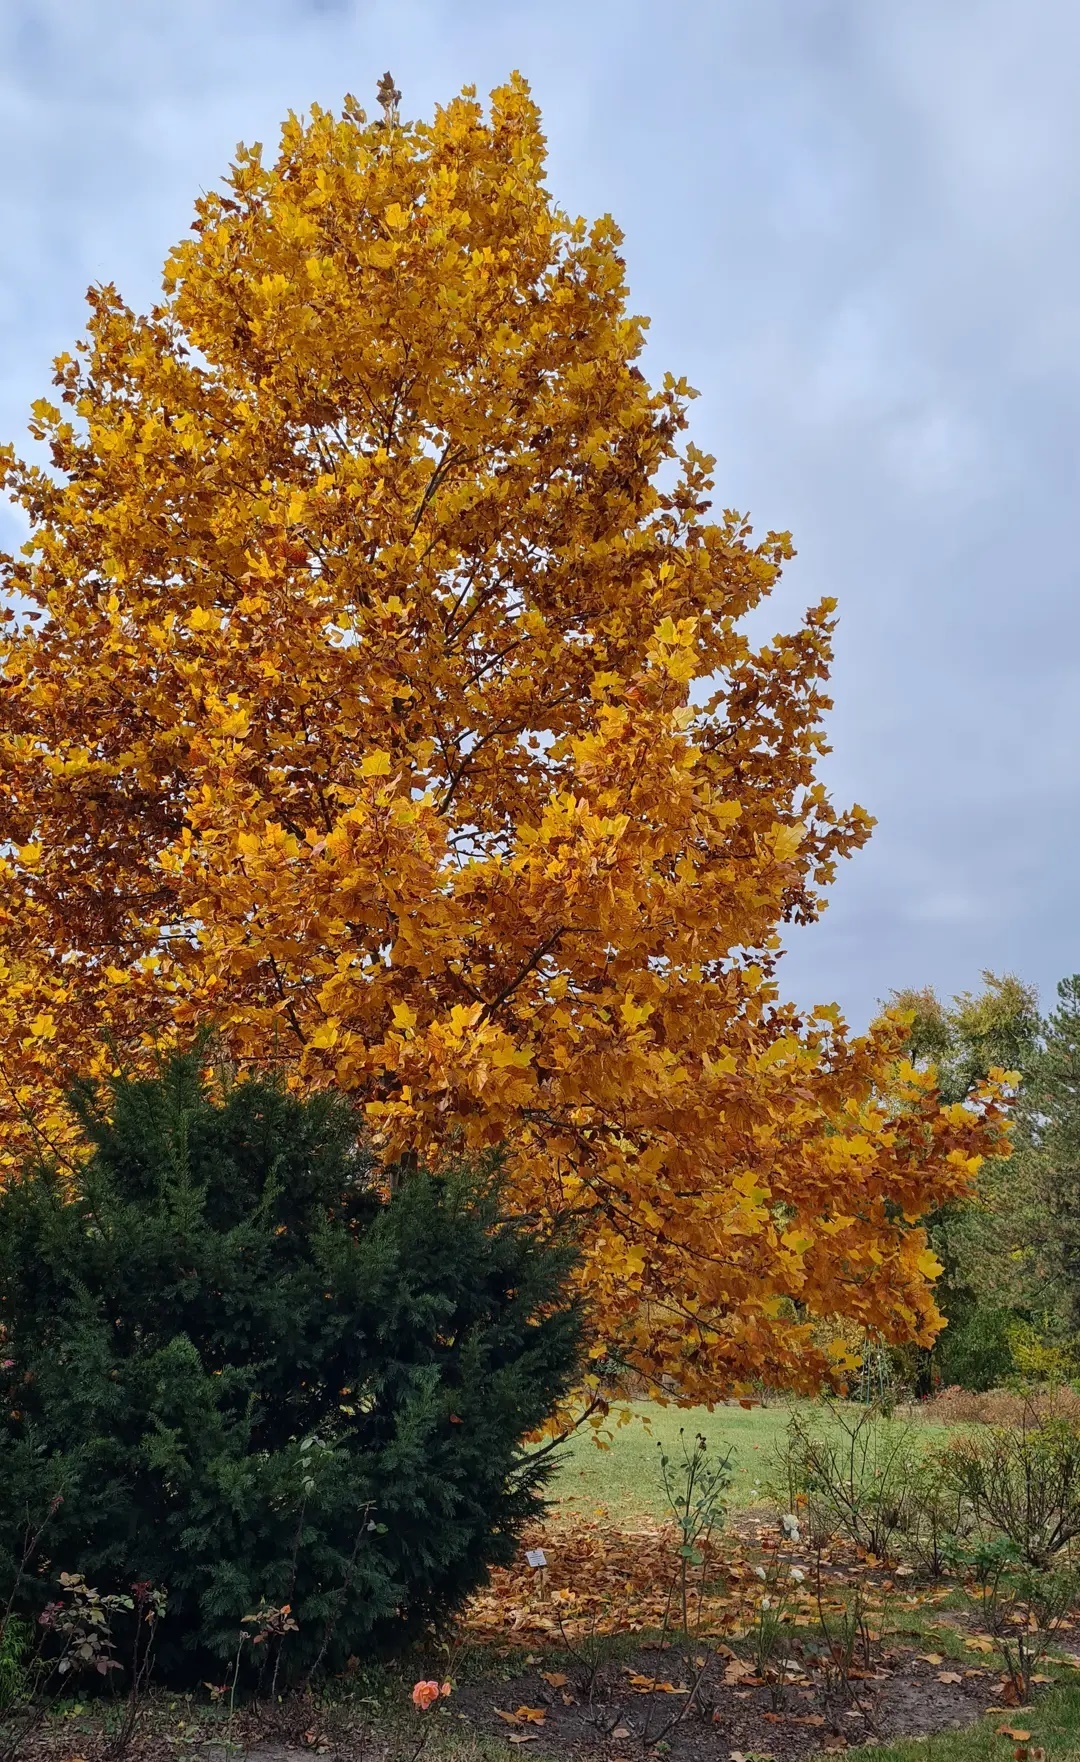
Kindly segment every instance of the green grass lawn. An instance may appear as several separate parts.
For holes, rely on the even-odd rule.
[[[733,1479],[728,1502],[732,1509],[744,1509],[769,1498],[766,1483],[777,1476],[773,1450],[781,1444],[793,1406],[816,1406],[777,1398],[766,1407],[718,1406],[711,1414],[704,1408],[678,1409],[644,1401],[627,1404],[634,1416],[632,1423],[616,1430],[611,1419],[603,1436],[611,1433],[609,1449],[598,1449],[594,1434],[586,1425],[567,1441],[558,1470],[551,1483],[551,1495],[563,1510],[588,1515],[600,1508],[616,1523],[668,1515],[660,1481],[658,1444],[662,1444],[673,1459],[678,1461],[680,1428],[689,1446],[699,1432],[706,1436],[710,1458],[721,1457],[730,1447]],[[947,1427],[922,1421],[912,1430],[927,1444],[948,1435]]]
[[[731,1448],[733,1480],[729,1499],[733,1508],[747,1507],[767,1496],[762,1485],[772,1470],[771,1456],[774,1445],[782,1441],[790,1410],[787,1404],[779,1401],[766,1407],[721,1406],[710,1413],[704,1408],[682,1409],[643,1402],[630,1403],[634,1416],[632,1423],[614,1432],[608,1450],[597,1449],[593,1434],[586,1426],[569,1440],[550,1491],[562,1510],[588,1516],[600,1507],[616,1522],[667,1515],[659,1471],[660,1444],[678,1461],[680,1428],[689,1446],[700,1431],[707,1439],[709,1456],[715,1460]]]
[[[1012,1762],[1013,1755],[1030,1755],[1035,1748],[1045,1751],[1046,1762],[1074,1762],[1080,1754],[1080,1688],[1070,1683],[1041,1694],[1032,1707],[1022,1713],[992,1714],[963,1729],[929,1735],[922,1739],[898,1741],[874,1748],[874,1762],[1007,1762]],[[1019,1743],[999,1731],[1002,1726],[1030,1732],[1030,1739]]]

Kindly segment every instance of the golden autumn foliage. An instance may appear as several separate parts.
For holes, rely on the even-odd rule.
[[[782,923],[814,919],[835,864],[868,836],[864,812],[835,813],[816,779],[833,602],[756,652],[739,626],[792,554],[787,534],[755,542],[739,514],[708,519],[711,459],[680,440],[690,388],[670,377],[654,391],[638,369],[645,321],[629,315],[617,227],[566,219],[543,188],[544,138],[526,86],[515,78],[483,110],[469,91],[425,125],[321,112],[286,123],[276,163],[241,149],[224,191],[199,201],[193,235],[169,256],[161,305],[137,317],[110,286],[91,291],[88,339],[56,363],[57,402],[35,405],[32,432],[52,453],[47,469],[0,453],[0,473],[31,521],[31,542],[4,570],[12,604],[0,647],[0,1060],[5,1158],[66,1130],[59,1099],[66,1076],[212,1019],[239,1066],[280,1060],[303,1085],[342,1084],[389,1155],[506,1142],[519,1203],[580,1213],[598,1354],[616,1344],[648,1378],[672,1373],[685,1395],[709,1398],[754,1375],[805,1388],[829,1370],[813,1322],[837,1314],[894,1338],[929,1338],[937,1324],[920,1215],[960,1191],[1002,1130],[997,1107],[940,1109],[931,1077],[899,1065],[900,1025],[851,1039],[834,1007],[803,1019],[779,1001],[774,972]]]

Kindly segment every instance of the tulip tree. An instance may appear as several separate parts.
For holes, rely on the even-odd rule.
[[[852,1037],[834,1006],[802,1016],[781,1000],[776,967],[783,925],[814,920],[836,865],[869,836],[867,813],[835,810],[817,779],[834,604],[823,600],[793,633],[756,648],[743,628],[793,552],[786,533],[757,540],[739,513],[709,514],[712,461],[685,438],[690,387],[669,375],[655,388],[640,370],[645,321],[630,313],[617,226],[566,218],[543,186],[544,136],[526,86],[516,77],[482,108],[470,89],[424,124],[399,122],[391,81],[373,121],[355,103],[286,122],[276,160],[242,148],[222,190],[198,200],[192,234],[168,256],[160,304],[137,316],[110,285],[91,290],[87,338],[56,363],[56,399],[35,404],[31,431],[48,466],[0,454],[0,473],[31,525],[25,550],[7,563],[0,771],[0,1035],[4,1156],[50,1136],[63,1156],[65,1073],[150,1057],[151,1044],[214,1022],[239,1069],[286,1062],[298,1088],[342,1087],[388,1160],[506,1144],[516,1199],[525,1210],[578,1214],[596,1359],[610,1352],[699,1399],[757,1378],[806,1387],[829,1373],[828,1317],[899,1339],[934,1336],[933,1260],[917,1220],[961,1191],[1002,1132],[997,1095],[942,1109],[931,1076],[902,1063],[902,1023]]]

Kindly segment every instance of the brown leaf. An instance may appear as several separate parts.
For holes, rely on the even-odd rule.
[[[508,1741],[512,1744],[517,1745],[538,1740],[539,1734],[533,1730],[517,1730],[508,1733]]]
[[[517,1714],[496,1708],[493,1708],[495,1715],[508,1724],[514,1726],[520,1723]]]
[[[733,1657],[724,1669],[724,1681],[728,1684],[738,1683],[754,1675],[752,1668],[746,1661]]]
[[[937,1680],[942,1683],[949,1684],[960,1684],[963,1679],[960,1672],[949,1670],[937,1672]]]
[[[553,1688],[562,1688],[567,1684],[568,1678],[566,1674],[559,1672],[540,1672],[541,1677],[545,1681]]]
[[[614,1738],[619,1739],[624,1739],[629,1737],[633,1734],[630,1729],[624,1725],[619,1725],[613,1729],[610,1735]]]

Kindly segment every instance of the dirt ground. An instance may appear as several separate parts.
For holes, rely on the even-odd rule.
[[[721,1654],[702,1668],[700,1656],[683,1658],[676,1649],[644,1649],[628,1660],[603,1664],[590,1684],[587,1671],[531,1669],[498,1685],[483,1681],[463,1686],[442,1710],[442,1718],[464,1720],[515,1745],[536,1742],[544,1754],[570,1757],[597,1755],[613,1758],[657,1750],[671,1762],[727,1761],[736,1750],[746,1757],[798,1758],[867,1742],[932,1733],[966,1725],[999,1702],[1000,1680],[995,1672],[909,1651],[887,1651],[873,1671],[855,1671],[847,1687],[832,1682],[810,1660],[789,1659],[783,1688],[761,1682],[747,1665]],[[691,1682],[698,1683],[694,1704],[688,1705]],[[1004,1724],[1017,1715],[1002,1709]]]

